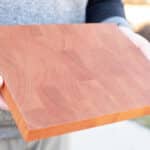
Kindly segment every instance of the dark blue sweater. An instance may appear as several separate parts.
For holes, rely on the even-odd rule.
[[[123,5],[121,0],[89,0],[87,5],[86,12],[86,22],[100,22],[106,19],[107,18],[116,16],[125,18],[125,15]]]

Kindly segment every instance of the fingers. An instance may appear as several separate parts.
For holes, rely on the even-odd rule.
[[[0,109],[5,110],[9,110],[8,106],[7,105],[1,95],[0,96]]]
[[[147,41],[149,40],[147,40],[141,36],[135,33],[131,30],[126,27],[119,27],[122,32],[135,44],[139,49],[140,47],[140,49],[147,59],[150,60],[150,43]]]
[[[0,109],[4,110],[8,110],[8,108],[7,104],[6,104],[4,99],[2,97],[0,93]],[[3,77],[1,75],[0,77],[0,89],[1,89],[4,83]]]

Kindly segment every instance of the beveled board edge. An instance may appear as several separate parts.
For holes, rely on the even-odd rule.
[[[4,85],[0,91],[2,95],[9,107],[13,117],[16,122],[17,126],[19,129],[25,141],[30,141],[37,140],[50,137],[52,136],[56,136],[61,134],[68,133],[74,131],[86,129],[102,125],[120,121],[134,118],[149,114],[150,114],[150,106],[146,106],[141,108],[134,108],[130,110],[126,110],[125,112],[118,112],[113,114],[109,114],[102,116],[101,116],[94,118],[90,118],[86,120],[76,121],[78,122],[73,122],[65,124],[61,124],[57,126],[52,126],[42,129],[31,130],[28,128],[26,123],[20,112],[13,99],[9,91],[9,90],[5,83]]]

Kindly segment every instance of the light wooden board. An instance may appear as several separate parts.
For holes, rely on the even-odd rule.
[[[0,74],[4,77],[5,83],[1,91],[3,96],[6,100],[20,130],[25,140],[29,141],[52,136],[105,124],[141,116],[150,113],[150,63],[136,46],[131,43],[115,25],[99,24],[82,24],[78,25],[42,25],[20,26],[0,26]]]

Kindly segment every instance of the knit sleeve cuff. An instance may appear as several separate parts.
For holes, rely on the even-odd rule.
[[[119,26],[124,26],[130,28],[131,28],[128,22],[125,18],[116,16],[112,17],[102,20],[102,22],[107,23],[114,23],[118,25]]]

